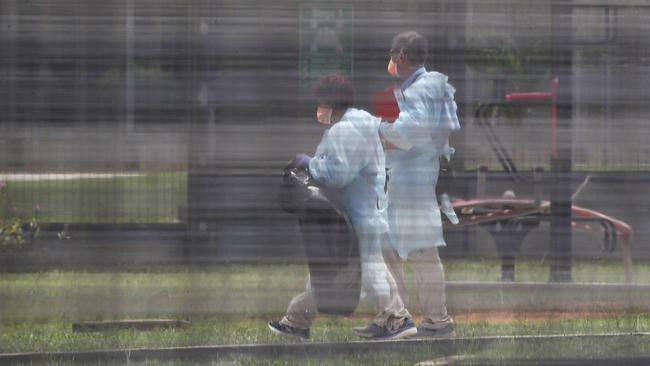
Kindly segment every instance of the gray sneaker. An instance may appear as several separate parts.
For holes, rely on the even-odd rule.
[[[376,324],[372,323],[370,325],[366,326],[361,326],[353,327],[353,334],[354,332],[357,336],[365,338],[369,338],[372,336],[373,332],[373,327]]]
[[[384,327],[381,327],[373,323],[366,327],[357,327],[353,328],[354,333],[358,336],[365,338],[380,340],[400,339],[413,336],[417,333],[417,329],[411,319],[405,319],[402,325],[397,330],[390,330]]]
[[[456,335],[454,327],[454,323],[449,323],[442,328],[438,329],[424,328],[420,325],[417,329],[417,333],[415,337],[430,338],[451,338],[456,337]]]

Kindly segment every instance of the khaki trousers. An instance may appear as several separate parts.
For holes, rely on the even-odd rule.
[[[386,327],[392,330],[399,328],[406,318],[412,318],[399,295],[396,282],[387,267],[383,272],[390,289],[390,295],[386,295],[376,294],[370,291],[366,290],[366,292],[373,304],[377,313],[373,321],[376,324],[381,327]],[[289,304],[286,314],[279,323],[292,327],[302,329],[306,329],[311,327],[317,314],[315,298],[313,291],[310,287],[308,281],[306,291],[294,297]]]
[[[414,278],[419,302],[424,319],[420,327],[427,329],[439,329],[444,327],[453,322],[447,313],[446,304],[444,270],[436,247],[424,248],[410,252],[406,260],[402,259],[394,248],[384,249],[383,255],[389,269],[396,283],[401,298],[408,307],[409,305],[409,298],[405,281],[403,266],[404,262],[408,263],[414,274]]]

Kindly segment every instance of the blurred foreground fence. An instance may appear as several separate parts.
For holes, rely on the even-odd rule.
[[[631,223],[636,232],[635,253],[648,254],[644,244],[649,216],[647,174],[650,169],[648,85],[650,81],[649,6],[645,1],[498,1],[454,0],[394,2],[354,1],[342,3],[285,0],[268,4],[253,0],[229,1],[115,0],[100,3],[0,0],[0,178],[4,206],[15,215],[34,216],[58,230],[66,225],[106,230],[95,236],[79,233],[75,249],[56,241],[57,250],[72,251],[99,245],[147,244],[132,258],[168,260],[226,258],[279,258],[302,255],[295,245],[300,240],[293,218],[279,211],[274,199],[282,164],[297,152],[313,152],[323,130],[313,122],[314,104],[309,92],[312,80],[325,73],[340,72],[355,80],[359,107],[370,109],[373,93],[395,82],[386,73],[387,51],[394,33],[414,28],[430,40],[427,67],[446,73],[456,88],[463,129],[452,141],[458,152],[452,163],[456,171],[470,177],[458,182],[456,195],[467,199],[476,193],[474,173],[479,166],[487,166],[498,175],[499,163],[472,117],[476,108],[487,101],[502,100],[505,93],[516,91],[546,91],[558,67],[568,76],[559,82],[569,88],[572,102],[569,129],[559,131],[569,141],[573,186],[577,187],[588,173],[598,175],[579,200]],[[549,108],[531,105],[495,117],[493,126],[521,171],[550,167]],[[532,194],[532,187],[498,180],[488,184],[488,193],[497,196],[511,188],[521,197]],[[465,235],[457,247],[476,252],[480,238]],[[169,244],[159,257],[145,253],[162,242]],[[560,51],[567,57],[559,67],[554,58]],[[105,249],[81,257],[91,260]],[[118,257],[128,261],[128,250]],[[141,228],[137,236],[128,228]],[[71,257],[63,254],[54,261]]]

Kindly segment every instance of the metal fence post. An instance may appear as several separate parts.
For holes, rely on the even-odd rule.
[[[486,177],[488,169],[488,167],[483,165],[482,165],[478,167],[477,176],[477,181],[476,194],[477,198],[484,198],[486,195]]]

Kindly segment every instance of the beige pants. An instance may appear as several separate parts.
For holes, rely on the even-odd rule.
[[[411,317],[399,295],[396,282],[386,267],[384,272],[390,288],[390,295],[377,295],[367,291],[368,296],[370,297],[377,312],[373,322],[379,326],[388,328],[392,330],[399,328],[405,319]],[[311,327],[317,314],[317,310],[313,290],[308,287],[306,291],[294,297],[289,304],[286,314],[279,323],[295,328],[306,329]]]
[[[454,321],[447,315],[444,276],[444,269],[439,256],[438,249],[435,247],[416,250],[410,252],[406,261],[414,273],[415,280],[415,284],[422,313],[424,319],[420,327],[431,329],[439,329],[446,326]],[[391,248],[383,250],[383,255],[389,269],[397,285],[400,296],[406,305],[409,306],[409,299],[404,276],[403,266],[404,260],[398,255],[397,251]]]

